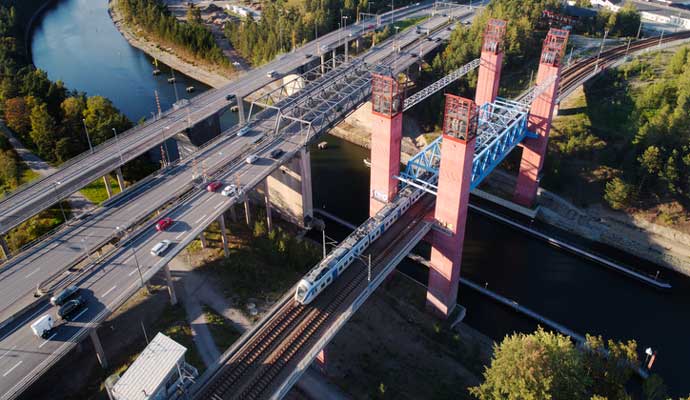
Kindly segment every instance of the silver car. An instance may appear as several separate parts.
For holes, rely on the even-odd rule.
[[[163,240],[155,245],[151,250],[151,255],[157,256],[161,256],[167,249],[170,245],[172,243],[168,240]]]

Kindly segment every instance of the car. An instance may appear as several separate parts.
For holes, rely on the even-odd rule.
[[[427,38],[426,36],[426,40],[432,42],[435,40],[433,38],[428,36]]]
[[[70,317],[84,306],[85,302],[80,296],[76,298],[68,301],[63,305],[62,305],[58,311],[58,315],[60,319],[65,320],[69,320]]]
[[[243,127],[238,131],[237,136],[243,136],[247,134],[250,130],[251,128],[247,125]]]
[[[247,164],[253,164],[259,157],[255,154],[251,154],[253,155],[248,156],[245,160]]]
[[[208,192],[215,192],[222,186],[222,182],[220,181],[215,181],[208,184],[207,189]]]
[[[151,251],[151,255],[156,256],[161,256],[167,249],[170,245],[172,243],[168,240],[163,240],[152,247]]]
[[[235,95],[233,94],[229,94],[225,97],[226,101],[232,101],[235,97]]]
[[[271,71],[267,72],[267,77],[272,78],[275,76],[275,71]]]
[[[156,226],[156,230],[160,232],[165,230],[173,224],[173,220],[171,218],[167,217],[166,217],[157,222]]]
[[[283,155],[285,152],[281,149],[273,149],[275,150],[271,151],[270,156],[271,158],[276,159]]]
[[[79,288],[75,286],[69,286],[50,298],[50,303],[54,306],[60,306],[66,302],[66,301],[75,296],[78,295]]]
[[[231,196],[236,193],[237,190],[236,186],[231,184],[231,185],[226,186],[222,191],[221,194],[224,196]]]
[[[437,37],[435,40],[435,42],[439,42],[443,39],[441,37]]]
[[[309,59],[310,58],[312,57],[312,54],[307,53],[306,55],[305,53],[305,58]]]

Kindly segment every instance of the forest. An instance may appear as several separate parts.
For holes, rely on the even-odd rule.
[[[118,9],[123,15],[126,21],[142,29],[161,45],[168,45],[189,54],[193,57],[230,70],[232,67],[220,48],[216,43],[211,32],[200,23],[198,18],[193,18],[187,23],[181,22],[171,14],[165,5],[158,0],[119,0]]]

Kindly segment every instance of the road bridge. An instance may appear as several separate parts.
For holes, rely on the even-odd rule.
[[[255,92],[278,78],[298,70],[313,60],[306,55],[321,54],[323,47],[335,53],[338,48],[372,30],[377,26],[375,20],[366,20],[329,33],[291,52],[280,56],[264,66],[251,70],[233,82],[219,89],[212,89],[193,98],[188,103],[181,103],[142,125],[138,125],[95,147],[89,151],[62,164],[55,173],[23,185],[10,194],[0,199],[0,236],[11,229],[102,176],[116,170],[129,161],[160,145],[166,140],[214,116],[219,112],[235,104],[242,110],[244,97]],[[425,14],[434,3],[427,2],[383,14],[377,20],[383,24],[417,15]],[[267,76],[272,70],[274,77]],[[241,112],[241,120],[245,114]]]
[[[226,134],[213,146],[203,150],[206,158],[218,156],[226,163],[212,178],[236,183],[243,191],[230,198],[207,192],[202,187],[185,193],[163,214],[174,219],[176,223],[165,232],[157,232],[149,225],[124,235],[114,249],[79,275],[69,278],[86,291],[87,307],[71,321],[62,325],[47,341],[33,337],[27,325],[41,314],[49,311],[50,307],[44,303],[40,304],[28,315],[12,322],[2,330],[1,345],[8,350],[5,360],[10,360],[0,374],[0,388],[4,393],[2,398],[13,398],[38,377],[88,333],[94,331],[97,325],[161,269],[167,271],[167,263],[216,219],[224,226],[223,214],[234,205],[245,200],[245,194],[261,183],[282,164],[304,150],[305,146],[367,99],[371,88],[371,73],[390,73],[392,63],[401,71],[418,61],[403,50],[418,54],[430,51],[434,46],[420,47],[425,40],[412,29],[401,33],[397,41],[401,51],[385,44],[377,46],[361,58],[345,63],[306,85],[300,92],[281,98],[275,109],[269,108],[250,122],[251,132],[240,138]],[[423,23],[433,31],[432,38],[448,38],[450,30],[436,28],[445,26],[447,18],[439,16]],[[150,254],[150,247],[164,239],[172,241],[174,246],[161,258]],[[275,161],[268,155],[277,147],[286,153]],[[249,154],[258,155],[258,161],[252,164],[244,163],[244,157]],[[307,102],[314,99],[316,91],[320,102],[306,106]],[[238,148],[242,150],[240,154],[230,151]],[[190,177],[179,175],[182,182]],[[141,199],[134,198],[132,202],[141,203]]]
[[[447,95],[443,136],[411,159],[405,171],[399,173],[395,171],[399,164],[399,124],[393,121],[401,112],[399,92],[393,80],[382,77],[373,83],[372,112],[390,122],[374,122],[372,137],[371,217],[331,252],[329,265],[340,265],[338,260],[354,257],[352,262],[312,303],[304,306],[294,300],[295,286],[255,327],[224,354],[225,362],[218,370],[207,374],[197,388],[195,399],[281,398],[302,373],[325,349],[329,341],[402,258],[428,233],[432,248],[427,307],[444,318],[450,314],[456,301],[461,259],[462,242],[470,188],[476,186],[513,149],[524,142],[522,179],[516,191],[516,199],[524,204],[530,202],[544,154],[552,114],[558,98],[562,57],[568,35],[567,31],[551,29],[545,41],[536,85],[515,101],[497,98],[493,89],[500,76],[500,63],[491,62],[501,49],[491,44],[491,30],[501,25],[501,21],[492,21],[486,33],[482,56],[480,75],[485,77],[478,84],[477,101],[484,101],[479,110],[472,100]],[[389,221],[396,209],[399,216],[379,238],[369,241],[384,221]],[[572,84],[581,84],[586,78],[574,78],[580,68],[573,68],[568,76]],[[398,186],[389,183],[396,178],[407,186],[399,192]],[[413,206],[403,206],[405,197],[413,200]],[[361,259],[371,253],[369,264]],[[385,157],[375,157],[378,151]],[[331,274],[329,269],[323,279]]]

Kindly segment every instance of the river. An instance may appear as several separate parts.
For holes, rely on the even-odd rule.
[[[565,252],[558,250],[523,233],[472,212],[469,216],[463,253],[462,275],[581,333],[600,334],[609,339],[636,339],[641,353],[649,345],[659,353],[653,370],[662,376],[676,397],[690,393],[690,380],[686,379],[690,348],[690,279],[668,271],[662,271],[662,277],[673,284],[672,291],[661,292]],[[152,77],[152,60],[139,50],[129,46],[108,17],[106,0],[61,0],[48,10],[38,22],[32,38],[32,51],[35,64],[46,71],[51,79],[62,79],[69,88],[109,97],[132,121],[147,116],[156,109],[153,91],[158,90],[162,107],[166,110],[175,100],[174,87],[166,82],[169,69],[161,64],[162,76]],[[355,223],[366,219],[368,207],[368,171],[362,160],[369,155],[365,149],[329,136],[327,150],[312,149],[314,204]],[[458,301],[467,308],[466,323],[497,340],[514,331],[531,331],[536,327],[532,321],[462,286]],[[208,87],[178,74],[178,97],[188,96],[184,88],[192,84],[200,92]],[[418,267],[406,261],[401,268],[422,281],[426,274]],[[235,116],[229,113],[222,120],[225,127],[235,123]]]

